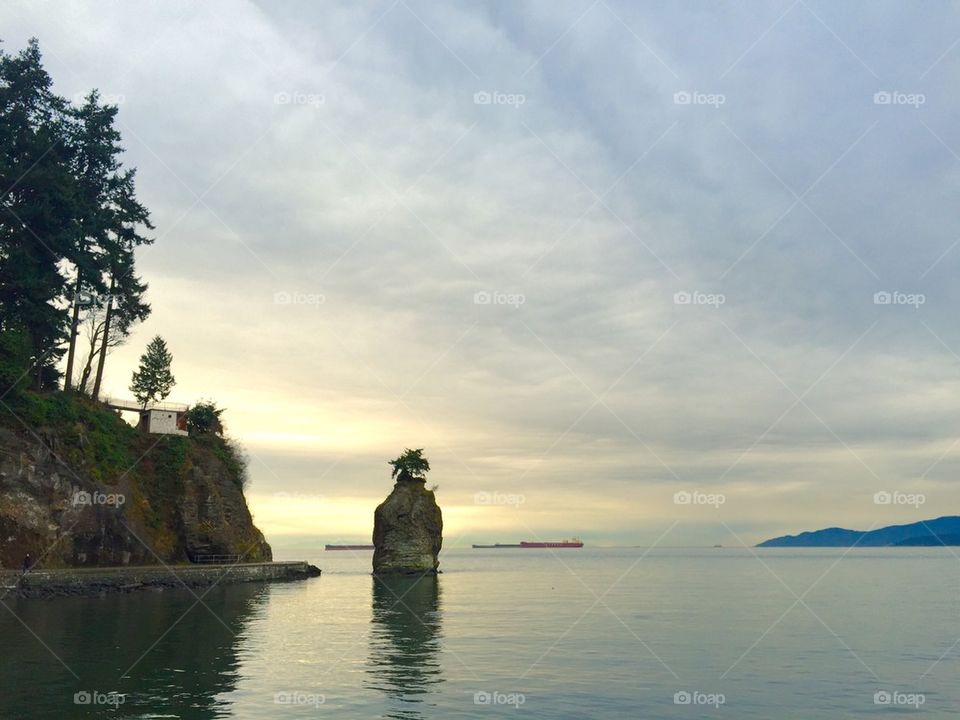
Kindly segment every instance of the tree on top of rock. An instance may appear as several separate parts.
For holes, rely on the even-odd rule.
[[[422,456],[423,449],[411,449],[407,448],[401,456],[388,462],[393,468],[392,477],[401,480],[425,480],[425,475],[431,469],[428,460]]]
[[[171,372],[172,355],[169,351],[165,342],[160,336],[156,336],[150,341],[145,352],[141,357],[139,369],[133,373],[130,389],[145,409],[149,403],[165,399],[169,394],[175,383],[175,379]]]

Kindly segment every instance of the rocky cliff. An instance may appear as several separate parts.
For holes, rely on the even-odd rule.
[[[373,540],[375,548],[373,558],[373,570],[376,575],[437,573],[439,564],[438,557],[442,543],[442,515],[433,492],[426,489],[424,480],[410,477],[401,473],[391,493],[375,510]]]
[[[124,422],[116,413],[88,400],[61,394],[46,396],[26,394],[0,408],[0,564],[19,568],[27,552],[42,567],[127,565],[186,562],[200,555],[239,555],[247,562],[272,560],[272,553],[261,532],[254,526],[243,492],[244,465],[233,447],[218,436],[181,437],[143,434]]]

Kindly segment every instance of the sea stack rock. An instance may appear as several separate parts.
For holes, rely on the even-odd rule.
[[[394,466],[393,476],[396,480],[392,493],[375,509],[373,539],[374,548],[373,569],[374,575],[412,575],[437,574],[439,564],[438,556],[442,546],[442,515],[433,491],[425,488],[425,474],[429,469],[429,464],[422,456],[422,450],[408,450],[399,458],[389,463]]]

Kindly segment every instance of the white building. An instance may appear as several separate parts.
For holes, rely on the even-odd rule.
[[[154,403],[142,408],[136,401],[107,398],[104,402],[111,408],[125,412],[134,412],[139,414],[139,420],[137,426],[141,431],[156,434],[188,435],[186,424],[187,405],[176,403]]]
[[[141,412],[140,428],[148,433],[161,434],[188,435],[185,422],[185,411],[166,409],[151,408]]]

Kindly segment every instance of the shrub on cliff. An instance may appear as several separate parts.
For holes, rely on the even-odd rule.
[[[224,437],[218,439],[218,455],[228,468],[232,474],[237,484],[241,489],[245,490],[249,481],[248,465],[249,465],[248,455],[241,445],[234,439]]]
[[[201,401],[191,407],[186,414],[187,429],[192,433],[200,434],[211,433],[222,435],[223,429],[220,417],[224,409],[218,409],[213,401]]]
[[[0,424],[19,432],[24,431],[55,439],[57,456],[74,468],[87,474],[96,481],[111,484],[128,472],[142,451],[138,445],[143,436],[121,419],[119,415],[84,397],[65,393],[40,394],[28,390],[7,397],[4,401],[9,411],[0,412]]]
[[[249,479],[247,453],[237,441],[224,435],[224,428],[221,417],[225,409],[217,407],[214,401],[200,401],[191,407],[186,414],[187,428],[192,438],[211,449],[227,467],[238,486],[245,490]]]
[[[423,449],[409,449],[408,447],[402,455],[387,463],[393,466],[392,477],[399,479],[407,479],[424,480],[426,474],[431,469],[428,460],[422,456]]]

